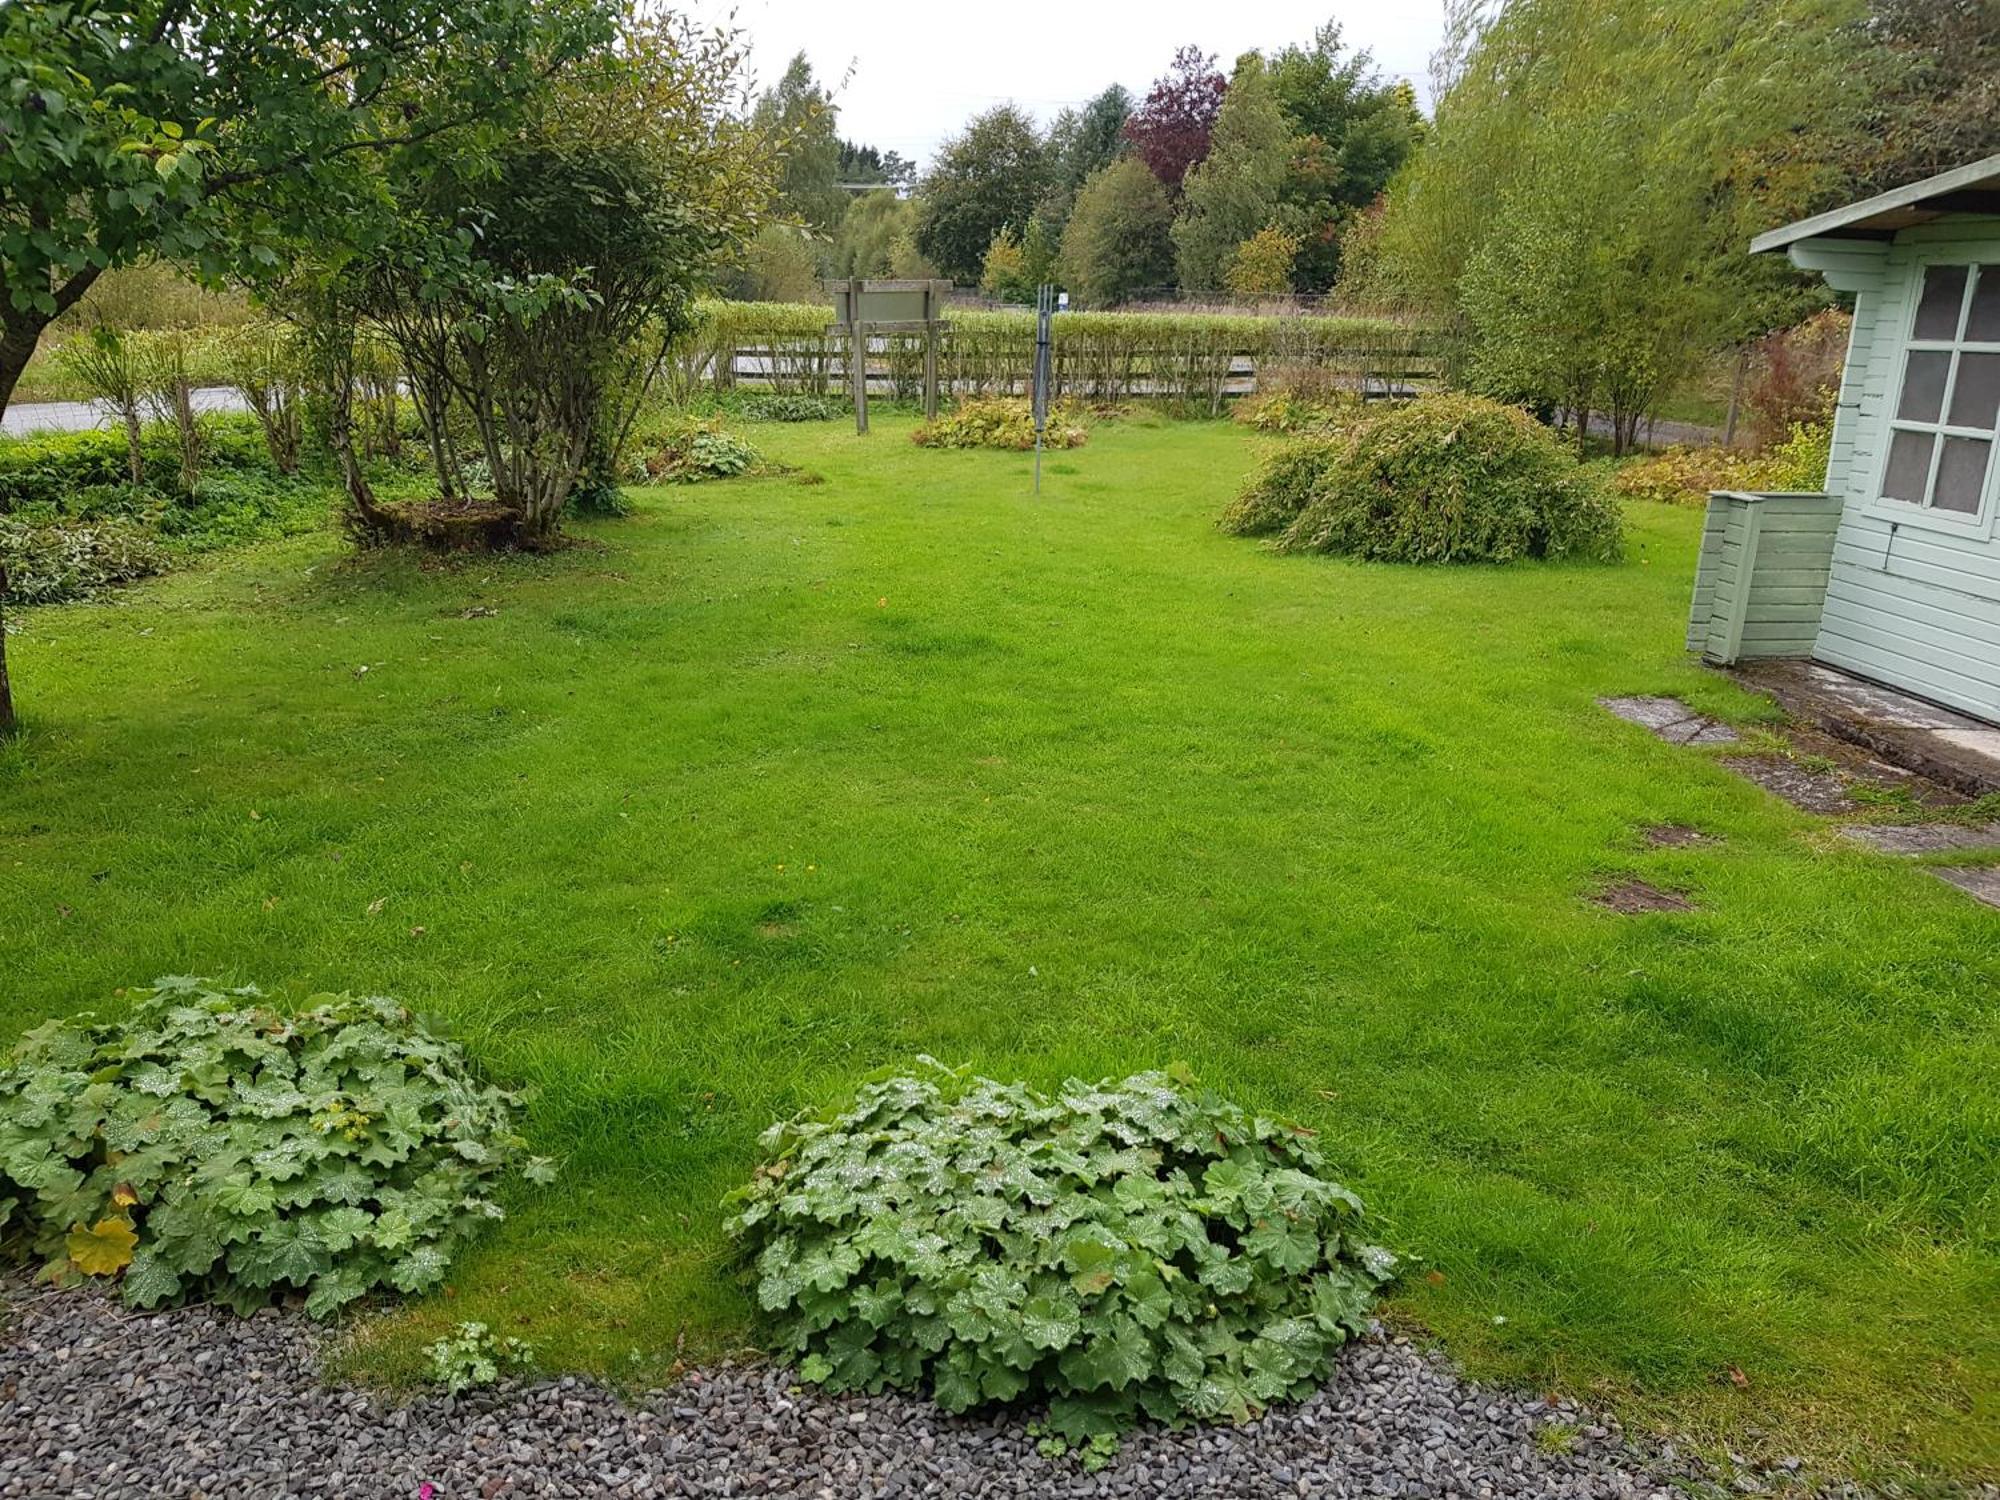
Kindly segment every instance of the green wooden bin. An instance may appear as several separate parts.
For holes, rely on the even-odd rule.
[[[1716,491],[1709,498],[1686,645],[1712,663],[1724,665],[1747,659],[1810,656],[1819,628],[1841,509],[1840,500],[1823,493],[1768,493]]]

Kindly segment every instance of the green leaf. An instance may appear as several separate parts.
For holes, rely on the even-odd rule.
[[[1051,1350],[1063,1348],[1076,1338],[1081,1328],[1080,1313],[1074,1302],[1049,1294],[1032,1295],[1024,1304],[1021,1311],[1021,1331],[1024,1338],[1036,1348]]]

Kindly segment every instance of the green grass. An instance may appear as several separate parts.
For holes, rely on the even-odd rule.
[[[415,1375],[422,1344],[462,1316],[532,1338],[546,1363],[643,1381],[752,1337],[716,1210],[768,1120],[920,1052],[1045,1085],[1183,1060],[1246,1103],[1309,1121],[1412,1265],[1392,1306],[1480,1373],[1610,1400],[1636,1420],[1847,1463],[1963,1476],[1996,1473],[1996,917],[1909,865],[1848,848],[1699,752],[1665,746],[1593,705],[1597,693],[1669,692],[1742,722],[1769,710],[1681,653],[1698,511],[1639,507],[1625,565],[1426,571],[1274,556],[1212,528],[1259,446],[1228,425],[1113,425],[1049,462],[1037,501],[1027,455],[918,451],[896,418],[862,441],[838,425],[758,428],[765,450],[821,473],[655,492],[560,556],[446,564],[351,554],[327,535],[272,544],[99,606],[38,613],[12,649],[29,736],[0,766],[0,1035],[164,972],[394,993],[449,1021],[496,1076],[533,1085],[530,1132],[567,1170],[458,1267],[453,1292],[364,1328],[350,1367],[381,1379]],[[1691,892],[1694,915],[1619,918],[1584,897],[1620,872]],[[1648,851],[1636,830],[1671,820],[1722,836],[1717,845]]]

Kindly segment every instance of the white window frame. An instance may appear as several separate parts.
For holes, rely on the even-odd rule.
[[[2000,342],[1960,340],[1957,332],[1964,327],[1978,283],[1989,275],[2000,280],[2000,256],[1982,260],[1965,250],[1943,245],[1923,249],[1909,263],[1906,304],[1894,366],[1894,378],[1884,395],[1879,458],[1867,500],[1870,513],[1895,523],[1915,525],[1963,537],[1986,539],[1992,536],[2000,506],[2000,432],[1953,426],[1947,422],[1955,390],[1959,361],[1953,358],[1935,424],[1900,420],[1895,416],[1902,397],[1912,352],[2000,353]],[[1884,493],[1894,434],[1899,430],[1927,432],[1936,436],[1924,492],[1928,497],[1942,456],[1945,438],[1953,436],[1983,439],[1990,444],[1986,475],[1976,511],[1969,513],[1938,509],[1930,503],[1893,499]],[[1970,268],[1952,340],[1916,339],[1915,326],[1929,269],[1935,265],[1963,265]]]

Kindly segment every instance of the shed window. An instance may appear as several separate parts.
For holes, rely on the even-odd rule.
[[[1996,429],[2000,429],[2000,265],[1933,264],[1925,268],[1891,426],[1880,491],[1885,498],[1957,516],[1978,515],[1993,463]]]

